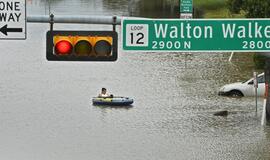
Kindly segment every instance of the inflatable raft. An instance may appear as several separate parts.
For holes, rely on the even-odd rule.
[[[107,105],[118,106],[122,106],[131,105],[133,103],[133,99],[126,97],[117,97],[109,98],[111,97],[106,98],[94,97],[92,99],[93,104],[96,105]]]

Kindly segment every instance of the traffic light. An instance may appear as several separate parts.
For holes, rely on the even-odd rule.
[[[116,61],[117,59],[118,44],[117,43],[118,37],[117,32],[113,31],[47,31],[47,52],[46,56],[48,61]]]

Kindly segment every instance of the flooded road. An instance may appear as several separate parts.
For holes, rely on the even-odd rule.
[[[247,56],[236,54],[232,63],[228,63],[230,53],[197,53],[186,55],[179,53],[127,53],[119,50],[119,58],[117,62],[111,63],[92,62],[87,63],[73,62],[47,62],[45,55],[45,36],[50,24],[28,24],[28,39],[24,41],[1,41],[0,76],[0,159],[9,160],[83,160],[87,159],[102,160],[138,160],[213,159],[270,159],[270,128],[260,126],[260,121],[262,109],[262,99],[259,100],[258,115],[255,114],[254,98],[235,99],[217,96],[217,91],[222,85],[237,81],[244,81],[252,76],[253,66],[249,63],[253,60]],[[52,13],[59,14],[110,15],[129,15],[128,4],[125,0],[59,0],[51,2],[51,8],[46,0],[28,0],[28,14],[48,14],[50,9]],[[91,105],[91,97],[98,95],[101,87],[105,87],[115,95],[129,96],[134,98],[135,102],[132,108],[101,108]],[[164,14],[163,8],[170,8],[170,5],[162,4],[162,6],[154,5],[157,13],[143,1],[134,1],[132,15],[136,16],[155,17],[160,14]],[[94,30],[111,29],[111,26],[91,25],[76,25],[56,24],[55,29],[90,29]],[[228,110],[232,113],[225,117],[216,117],[212,114],[218,110]],[[174,11],[170,12],[165,17],[173,17]],[[121,27],[118,25],[119,37]]]

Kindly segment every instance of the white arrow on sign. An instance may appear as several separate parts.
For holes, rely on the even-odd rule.
[[[26,39],[26,0],[0,0],[0,39],[4,40],[9,39],[22,39],[22,40]]]

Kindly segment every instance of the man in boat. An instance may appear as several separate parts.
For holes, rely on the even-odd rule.
[[[106,88],[102,88],[101,91],[101,93],[97,96],[100,98],[113,98],[113,95],[112,94],[108,94],[107,91],[107,89]]]

